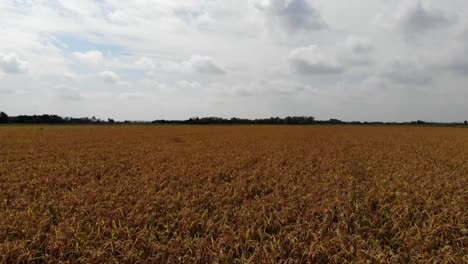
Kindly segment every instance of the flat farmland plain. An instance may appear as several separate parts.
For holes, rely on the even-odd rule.
[[[468,263],[468,129],[400,126],[153,126],[0,126],[0,261],[5,263],[20,262],[65,262],[100,263],[104,262],[203,263],[266,263],[425,262]]]

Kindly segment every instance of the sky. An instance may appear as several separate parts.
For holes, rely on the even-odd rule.
[[[10,115],[29,114],[55,114],[74,117],[91,116],[121,120],[183,119],[206,116],[254,118],[301,115],[313,116],[319,119],[337,118],[348,121],[462,121],[468,119],[468,11],[467,0],[394,0],[133,0],[0,0],[0,110]]]

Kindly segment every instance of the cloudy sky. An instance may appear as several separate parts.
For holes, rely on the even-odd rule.
[[[123,120],[183,119],[195,116],[245,117],[249,118],[294,115],[311,115],[321,119],[406,121],[420,119],[430,121],[459,121],[468,119],[468,4],[465,0],[394,0],[133,0],[0,0],[0,110],[12,115],[49,113],[67,116],[93,116]]]

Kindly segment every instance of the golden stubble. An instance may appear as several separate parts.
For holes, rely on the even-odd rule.
[[[459,263],[468,262],[468,129],[400,126],[171,126],[63,126],[0,127],[0,261],[5,263],[26,262],[65,262],[100,263],[104,262],[205,263],[337,263],[353,262],[376,263],[434,262]]]

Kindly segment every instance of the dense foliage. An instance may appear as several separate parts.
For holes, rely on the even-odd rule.
[[[7,114],[3,112],[0,112],[0,124],[4,124],[8,123],[9,120],[7,119],[9,118]]]

